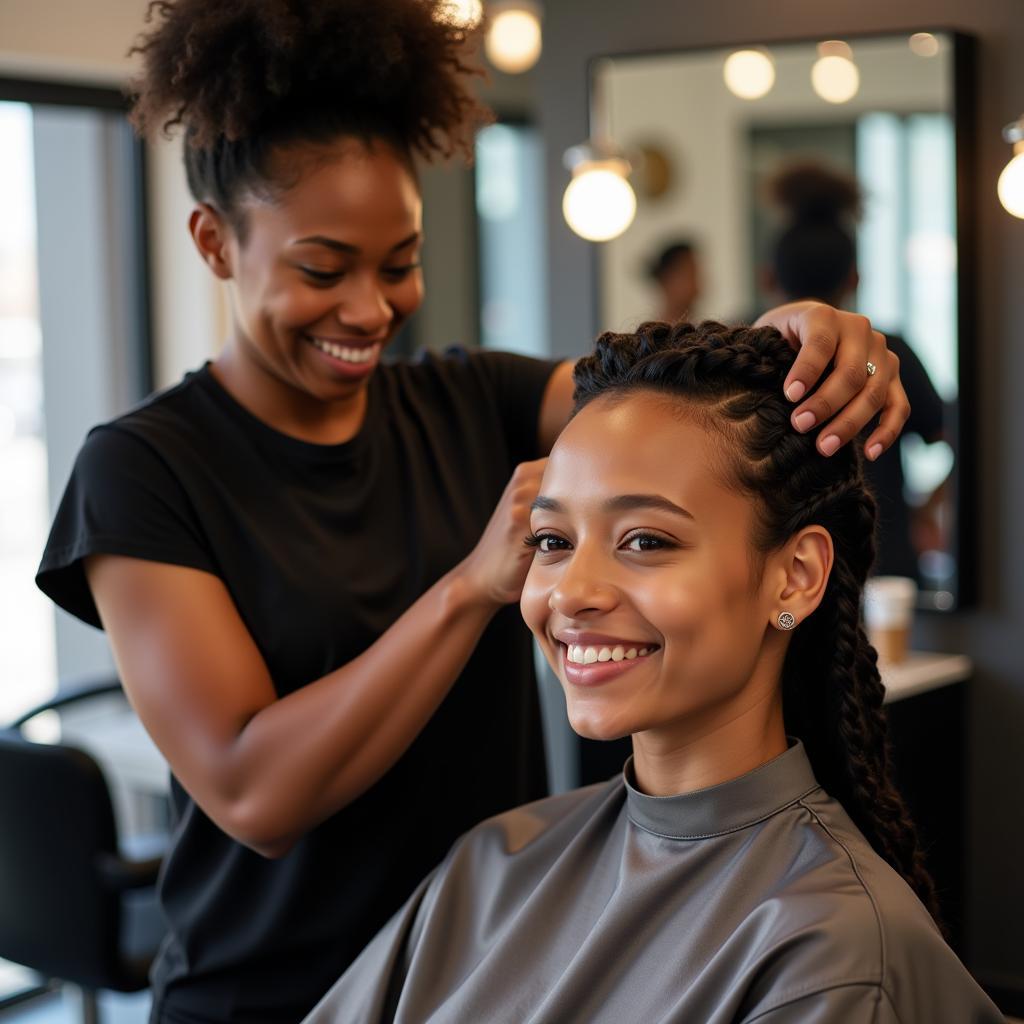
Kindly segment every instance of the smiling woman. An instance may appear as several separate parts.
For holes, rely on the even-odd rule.
[[[578,733],[603,740],[632,733],[634,755],[618,778],[499,815],[465,835],[308,1018],[308,1024],[500,1020],[738,1024],[953,1022],[997,1023],[1002,1017],[945,944],[931,915],[935,899],[904,804],[890,782],[877,662],[860,626],[858,598],[873,554],[874,503],[865,488],[858,450],[821,460],[810,438],[792,433],[781,388],[793,356],[775,330],[649,323],[632,335],[605,335],[575,370],[577,413],[554,446],[531,514],[533,561],[523,592],[521,611],[565,689],[569,719]]]

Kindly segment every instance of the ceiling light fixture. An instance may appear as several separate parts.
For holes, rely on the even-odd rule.
[[[723,75],[726,85],[733,94],[742,99],[753,100],[761,98],[769,93],[774,86],[776,74],[773,60],[768,52],[755,49],[733,51],[726,59],[723,66]]]
[[[539,58],[542,50],[541,9],[539,4],[526,0],[509,0],[511,1],[489,5],[490,21],[485,40],[485,51],[489,60],[498,70],[510,74],[520,74],[532,68]]]
[[[834,104],[846,103],[854,97],[859,90],[860,76],[851,49],[847,43],[839,40],[829,40],[818,45],[819,56],[812,69],[811,80],[815,92],[825,101]]]
[[[482,0],[444,0],[436,15],[437,19],[454,24],[462,28],[469,29],[476,28],[481,22],[483,18],[483,7]]]

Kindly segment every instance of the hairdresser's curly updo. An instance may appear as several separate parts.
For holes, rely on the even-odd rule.
[[[271,169],[270,158],[280,148],[303,143],[321,144],[348,135],[367,141],[384,139],[404,155],[431,158],[471,153],[473,133],[489,116],[467,85],[476,72],[473,34],[453,20],[449,3],[441,0],[153,0],[146,20],[155,23],[131,51],[143,54],[144,72],[134,84],[133,123],[145,133],[184,126],[187,177],[193,196],[230,216],[245,193],[267,194],[283,184],[280,167]]]
[[[834,543],[835,561],[820,607],[793,632],[783,672],[783,703],[787,732],[802,739],[818,780],[843,806],[872,845],[907,881],[934,917],[938,917],[935,894],[911,820],[890,776],[890,756],[877,657],[862,628],[860,602],[864,582],[874,559],[876,505],[865,484],[859,447],[850,443],[829,459],[817,454],[813,434],[798,434],[790,425],[791,410],[783,395],[783,383],[796,355],[774,328],[731,328],[712,322],[695,325],[649,322],[632,334],[602,334],[594,353],[578,362],[574,371],[576,412],[596,398],[649,390],[675,396],[694,410],[701,425],[722,435],[731,481],[755,502],[757,524],[752,542],[759,557],[777,549],[802,528],[816,523],[828,530]]]

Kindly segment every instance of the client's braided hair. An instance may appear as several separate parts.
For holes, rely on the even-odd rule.
[[[576,363],[576,412],[597,397],[643,390],[678,396],[704,427],[723,435],[731,480],[756,501],[758,525],[752,543],[761,557],[783,545],[793,534],[812,523],[826,528],[833,539],[835,561],[820,608],[793,632],[783,671],[783,704],[787,731],[802,740],[818,780],[843,806],[877,852],[903,876],[934,917],[938,917],[935,893],[909,813],[890,778],[890,755],[877,656],[861,626],[860,596],[874,558],[875,502],[865,485],[858,446],[850,443],[829,459],[817,453],[812,434],[800,435],[790,425],[791,410],[783,395],[783,382],[794,359],[793,351],[774,328],[729,328],[714,322],[692,324],[643,323],[634,334],[603,334],[593,354]]]

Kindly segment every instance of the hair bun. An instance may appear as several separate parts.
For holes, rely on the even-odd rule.
[[[442,0],[152,0],[146,21],[155,23],[130,52],[142,54],[145,70],[135,85],[134,123],[142,132],[184,124],[191,145],[201,148],[247,140],[297,121],[329,120],[340,110],[356,131],[362,125],[371,135],[385,125],[389,133],[423,156],[471,151],[472,133],[487,113],[468,89],[467,76],[480,73],[471,44],[476,35],[453,22]]]
[[[774,201],[787,210],[795,221],[838,221],[845,215],[855,219],[860,218],[862,207],[862,191],[855,178],[818,163],[808,161],[789,165],[773,178],[770,185],[770,193]]]

